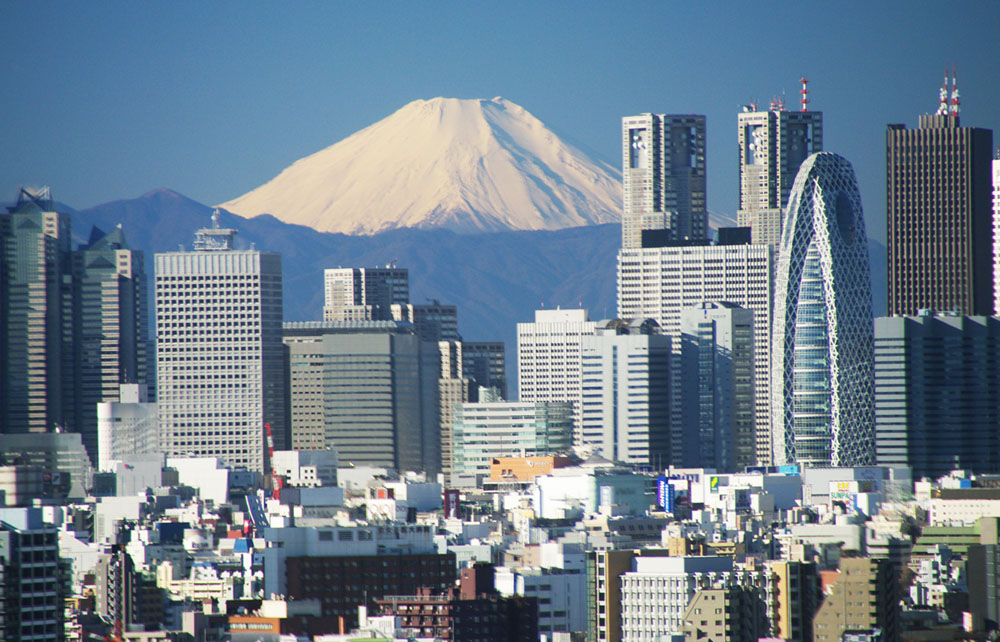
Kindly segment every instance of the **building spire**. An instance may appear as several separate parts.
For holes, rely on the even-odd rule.
[[[936,115],[943,116],[948,115],[949,109],[948,102],[949,104],[948,91],[948,71],[946,66],[943,83],[939,93],[939,106]]]
[[[808,88],[808,83],[810,82],[808,78],[802,77],[800,80],[802,87],[799,92],[801,95],[800,104],[801,102],[801,112],[808,112],[808,105],[811,101],[809,100],[808,96],[810,92]]]
[[[953,63],[952,72],[952,80],[951,103],[950,114],[953,118],[958,116],[960,104],[959,93],[957,86],[957,65]]]

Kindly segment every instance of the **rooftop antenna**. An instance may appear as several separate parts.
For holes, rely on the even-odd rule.
[[[953,118],[958,116],[960,104],[959,93],[957,86],[957,64],[953,64],[952,73],[951,109],[950,114]]]
[[[801,102],[801,110],[799,111],[805,112],[809,111],[807,105],[811,102],[808,97],[810,92],[808,88],[809,79],[802,77],[800,80],[802,87],[799,92],[801,95],[800,104]]]
[[[750,104],[751,107],[753,112],[754,112],[758,111],[759,105],[759,103],[756,98],[752,98]]]
[[[939,106],[936,115],[942,116],[947,115],[949,111],[948,102],[948,71],[946,66],[942,87],[939,92]]]
[[[769,104],[769,111],[777,111],[779,107],[779,103],[776,95],[773,95],[771,100]]]
[[[779,111],[785,111],[786,104],[785,103],[785,93],[782,89],[782,93],[779,99],[778,98],[778,103]]]

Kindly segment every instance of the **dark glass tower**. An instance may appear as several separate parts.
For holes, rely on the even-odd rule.
[[[889,125],[886,136],[888,265],[888,315],[916,315],[921,310],[953,311],[963,315],[989,315],[993,313],[990,268],[992,251],[990,194],[991,190],[990,166],[993,137],[991,130],[959,126],[958,97],[953,83],[951,106],[943,87],[940,110],[934,114],[921,116],[916,130],[897,124]]]

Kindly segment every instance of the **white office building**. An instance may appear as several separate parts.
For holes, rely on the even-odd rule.
[[[452,438],[453,473],[457,475],[489,475],[491,460],[498,457],[533,457],[567,452],[571,445],[573,404],[567,402],[488,402],[464,403],[455,406],[453,417]]]
[[[162,450],[168,456],[219,457],[227,467],[263,472],[265,467],[265,423],[270,423],[278,449],[288,443],[284,422],[282,319],[282,275],[280,254],[236,249],[232,246],[236,230],[218,228],[218,210],[213,217],[214,227],[197,231],[194,251],[161,253],[155,256],[158,406]]]
[[[97,404],[98,452],[98,471],[103,472],[112,472],[116,463],[128,457],[158,454],[160,452],[157,404],[148,400],[146,384],[120,384],[119,401],[115,402],[110,401]]]
[[[712,556],[685,557],[635,557],[632,570],[621,575],[621,612],[622,642],[658,642],[684,633],[684,612],[698,589],[738,586],[754,587],[763,585],[764,575],[734,571],[732,557]]]
[[[620,318],[650,318],[659,323],[662,334],[671,337],[674,355],[680,354],[681,311],[706,301],[726,301],[752,311],[754,316],[754,385],[756,458],[759,465],[771,462],[770,421],[770,326],[772,311],[771,285],[772,251],[769,246],[743,244],[727,245],[689,245],[620,250],[618,261],[618,312]],[[680,417],[679,386],[672,386],[672,416],[676,428],[672,428],[672,450],[680,452]],[[674,376],[680,377],[679,368],[673,367]]]
[[[666,465],[670,439],[670,398],[669,393],[671,349],[670,338],[659,334],[659,326],[652,319],[616,320],[600,322],[594,336],[583,336],[582,356],[581,430],[575,441],[585,450],[599,454],[608,460],[639,464]]]
[[[536,310],[534,323],[519,323],[517,327],[518,345],[518,400],[525,402],[570,402],[574,404],[574,430],[578,432],[580,425],[580,397],[582,337],[593,335],[598,324],[589,320],[587,311],[583,309]]]

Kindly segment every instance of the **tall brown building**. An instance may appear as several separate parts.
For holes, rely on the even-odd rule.
[[[962,315],[991,315],[993,308],[991,285],[992,226],[991,221],[991,154],[993,139],[992,130],[959,126],[958,97],[953,80],[950,105],[946,88],[942,88],[941,107],[936,114],[920,116],[917,129],[909,129],[899,124],[888,125],[886,139],[887,157],[888,315],[915,315],[922,309],[957,312]]]

